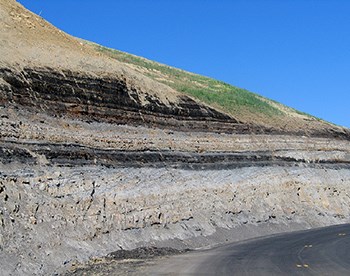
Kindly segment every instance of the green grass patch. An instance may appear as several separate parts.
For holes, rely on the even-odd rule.
[[[115,59],[124,63],[132,64],[142,71],[143,74],[157,81],[165,84],[180,92],[198,99],[203,102],[220,109],[233,115],[238,115],[243,113],[264,114],[268,116],[277,116],[285,114],[281,110],[269,104],[269,102],[263,100],[260,96],[248,91],[211,78],[191,73],[175,68],[155,62],[133,55],[101,46],[93,43],[99,52],[100,51]]]

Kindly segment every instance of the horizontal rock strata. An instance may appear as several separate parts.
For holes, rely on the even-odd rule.
[[[62,71],[58,72],[49,68],[39,68],[35,69],[25,68],[19,72],[3,68],[0,71],[0,76],[8,85],[1,95],[0,102],[4,103],[9,102],[18,104],[36,110],[42,110],[57,115],[70,115],[74,117],[80,117],[90,120],[127,124],[143,124],[172,127],[178,127],[186,129],[200,129],[213,128],[218,131],[240,125],[236,120],[207,106],[198,103],[184,95],[178,98],[178,102],[165,103],[150,93],[141,91],[135,87],[130,87],[126,78],[104,77],[98,77],[70,71]]]
[[[151,91],[144,91],[140,88],[131,84],[128,78],[121,76],[99,76],[66,70],[57,71],[52,68],[25,68],[20,71],[7,68],[0,68],[0,88],[2,92],[0,96],[0,104],[10,103],[26,107],[32,110],[41,110],[55,116],[67,115],[74,118],[80,117],[88,121],[99,121],[122,124],[155,126],[170,129],[179,129],[183,131],[205,131],[235,133],[264,134],[262,133],[305,135],[319,137],[329,137],[345,139],[349,139],[350,133],[345,129],[328,127],[323,129],[285,131],[281,129],[268,128],[258,124],[251,124],[243,123],[229,116],[210,107],[200,103],[185,95],[179,95],[172,101],[161,99]]]
[[[20,169],[14,163],[2,166],[0,186],[1,214],[1,259],[5,264],[5,273],[19,274],[36,272],[42,274],[67,268],[90,257],[104,255],[119,248],[129,249],[142,245],[162,245],[179,246],[182,239],[184,247],[201,246],[225,241],[223,236],[215,237],[215,233],[220,229],[231,229],[235,239],[248,238],[244,231],[245,226],[258,226],[255,235],[272,233],[275,229],[289,230],[348,222],[350,213],[350,199],[349,194],[350,174],[348,169],[336,169],[289,167],[254,167],[225,170],[187,170],[167,168],[108,168],[99,166],[69,167],[34,166]],[[197,237],[199,242],[191,243]],[[270,230],[266,231],[264,227],[269,226]]]
[[[50,112],[35,112],[26,106],[7,104],[0,108],[1,143],[0,148],[0,189],[1,257],[5,273],[21,274],[61,272],[94,256],[101,256],[121,248],[129,249],[145,245],[163,245],[183,248],[201,246],[275,232],[348,222],[350,201],[350,146],[348,140],[288,135],[218,133],[207,130],[194,132],[144,126],[128,125],[96,120],[75,119],[70,116],[52,116]]]
[[[350,131],[303,114],[266,100],[277,114],[260,116],[258,112],[242,113],[249,102],[244,102],[233,117],[216,106],[211,107],[147,76],[147,70],[120,62],[105,55],[89,45],[66,34],[24,8],[14,0],[0,0],[0,266],[2,275],[53,275],[74,267],[78,263],[122,249],[131,249],[141,246],[163,246],[183,248],[193,248],[278,232],[348,222],[350,213]]]
[[[199,170],[208,169],[230,169],[243,167],[288,166],[296,166],[320,168],[332,168],[336,169],[345,168],[350,169],[350,153],[342,154],[344,159],[338,159],[339,152],[334,153],[317,160],[301,159],[283,154],[279,154],[278,150],[274,152],[264,151],[251,152],[227,153],[214,152],[210,153],[199,153],[160,151],[125,151],[96,149],[83,147],[79,145],[42,143],[38,144],[29,143],[25,144],[5,143],[0,149],[0,159],[4,164],[14,162],[19,162],[33,165],[38,164],[42,160],[52,165],[65,166],[102,165],[108,167],[164,167]]]

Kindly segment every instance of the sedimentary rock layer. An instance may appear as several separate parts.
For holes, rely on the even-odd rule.
[[[259,123],[251,124],[243,123],[227,115],[184,95],[177,95],[174,100],[164,100],[151,91],[145,91],[129,83],[126,77],[104,76],[95,76],[83,73],[66,70],[56,71],[52,68],[28,68],[19,71],[6,68],[0,68],[0,88],[2,92],[0,96],[0,103],[18,105],[33,110],[40,110],[55,116],[67,116],[73,118],[79,118],[90,121],[94,121],[134,125],[143,125],[188,131],[203,131],[252,134],[281,134],[304,135],[316,137],[328,137],[344,139],[349,139],[350,135],[347,129],[327,127],[329,128],[311,130],[301,129],[292,131],[265,127]]]
[[[238,124],[234,119],[207,106],[198,103],[186,96],[177,97],[178,102],[170,102],[166,105],[153,95],[139,91],[134,87],[128,87],[126,79],[109,77],[93,77],[81,73],[66,71],[57,72],[53,69],[34,69],[26,68],[19,72],[2,68],[0,72],[0,77],[9,85],[2,88],[0,101],[4,103],[9,102],[28,107],[35,110],[42,110],[57,115],[70,115],[74,117],[82,117],[87,120],[93,120],[127,124],[144,124],[179,127],[203,129],[212,127],[210,123],[215,123],[214,130],[226,129],[229,124]]]
[[[220,153],[221,152],[205,153],[175,152],[173,151],[130,151],[108,150],[96,149],[83,147],[79,145],[64,144],[34,143],[10,143],[4,143],[0,148],[0,161],[4,164],[15,162],[20,162],[29,165],[34,165],[39,163],[38,159],[45,160],[47,164],[61,166],[71,166],[102,165],[108,167],[154,167],[156,168],[165,167],[197,170],[212,169],[229,169],[245,167],[255,167],[278,166],[284,167],[299,166],[314,168],[332,168],[336,169],[345,168],[350,169],[350,153],[343,153],[343,159],[337,158],[339,152],[323,156],[321,159],[313,160],[293,157],[289,154],[280,154],[279,149],[273,153],[269,151]]]
[[[128,249],[143,245],[164,245],[176,247],[195,247],[282,231],[347,222],[350,210],[349,183],[350,146],[348,140],[287,135],[243,134],[180,131],[145,126],[121,125],[110,122],[89,121],[63,116],[54,117],[49,113],[37,112],[18,105],[9,104],[0,108],[1,146],[0,153],[1,259],[4,272],[15,274],[31,273],[46,274],[53,271],[59,272],[95,256],[101,256],[120,248]]]
[[[127,249],[143,245],[164,245],[180,247],[196,247],[221,242],[246,238],[256,235],[296,229],[348,222],[350,201],[349,195],[350,175],[348,169],[335,169],[292,167],[251,167],[226,170],[187,170],[167,168],[109,168],[98,166],[70,167],[35,166],[23,168],[12,164],[2,166],[0,189],[2,211],[1,216],[1,256],[3,272],[16,274],[31,273],[45,274],[69,268],[73,264],[95,256],[101,256],[121,248]],[[215,235],[221,229],[230,229],[232,235]],[[243,229],[249,226],[256,226],[255,233],[250,233]]]
[[[251,124],[245,124],[188,97],[176,95],[171,99],[161,99],[158,93],[139,88],[127,79],[51,69],[25,68],[20,71],[10,68],[1,70],[0,95],[0,227],[1,265],[6,274],[44,274],[62,271],[93,256],[100,256],[120,248],[131,248],[150,244],[183,247],[195,247],[280,231],[347,222],[349,217],[350,149],[348,132],[344,129],[331,127],[321,130],[282,131]],[[257,227],[253,232],[246,231],[248,227]]]
[[[219,108],[206,105],[142,74],[134,68],[103,55],[87,45],[57,29],[12,0],[0,0],[0,273],[16,275],[45,275],[63,271],[94,256],[100,256],[121,248],[128,249],[143,245],[164,245],[176,247],[196,247],[276,232],[345,222],[349,222],[350,207],[350,131],[289,110],[283,113],[283,120],[267,124],[247,116],[245,121],[228,115]],[[285,124],[291,118],[291,124]]]

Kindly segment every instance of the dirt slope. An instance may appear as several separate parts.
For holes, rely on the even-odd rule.
[[[9,67],[20,71],[27,67],[36,68],[55,68],[56,71],[69,71],[82,72],[88,76],[113,77],[122,79],[126,79],[127,84],[140,90],[154,95],[164,103],[172,102],[176,102],[180,94],[166,86],[150,80],[116,61],[111,59],[104,55],[95,51],[92,47],[85,45],[75,38],[59,30],[38,16],[25,9],[22,5],[13,0],[0,0],[0,13],[1,17],[0,24],[1,29],[0,52],[0,65],[3,67]],[[143,102],[148,102],[143,97]]]
[[[173,116],[183,113],[184,117],[198,116],[203,120],[214,117],[220,121],[226,120],[229,125],[217,127],[216,131],[247,132],[260,133],[264,132],[289,133],[305,135],[348,137],[348,131],[294,110],[244,90],[207,78],[169,67],[134,56],[104,48],[100,46],[77,39],[59,30],[38,16],[32,13],[13,0],[1,0],[0,12],[1,16],[0,26],[2,30],[0,44],[0,67],[13,70],[8,74],[2,68],[0,76],[0,85],[17,91],[12,91],[27,98],[35,98],[43,91],[35,91],[25,94],[24,90],[28,90],[24,83],[35,82],[29,69],[37,71],[37,78],[41,83],[44,78],[49,82],[44,88],[50,85],[50,81],[57,83],[66,81],[58,77],[44,77],[52,70],[73,81],[78,76],[88,78],[97,83],[106,81],[111,82],[110,86],[116,86],[115,80],[122,82],[126,90],[135,92],[124,105],[124,109],[130,109],[130,102],[138,101],[133,107],[142,112],[146,108],[148,114],[155,116],[161,109],[154,110],[157,105],[163,106],[161,113]],[[0,100],[29,105],[15,97],[2,94]],[[142,118],[137,119],[134,113],[131,120],[155,123],[155,118]],[[73,113],[85,113],[86,106],[79,111],[74,108]],[[7,74],[18,75],[16,79],[11,81]],[[14,84],[22,81],[22,89],[18,89]],[[54,111],[64,114],[68,112],[62,108]],[[68,104],[76,106],[76,102],[67,99]],[[56,91],[58,101],[63,91]],[[46,105],[48,110],[52,110],[55,106]],[[94,110],[93,113],[101,114],[106,112]],[[98,94],[102,92],[92,89],[94,94]],[[68,90],[76,89],[73,84]],[[38,106],[32,99],[31,105]],[[236,123],[245,125],[237,128]],[[196,109],[196,116],[190,109]],[[170,114],[163,109],[171,109]],[[106,97],[103,92],[100,97]],[[44,98],[38,97],[43,102]],[[194,128],[191,124],[188,128]]]

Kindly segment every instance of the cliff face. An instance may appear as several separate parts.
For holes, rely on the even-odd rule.
[[[74,264],[121,248],[128,249],[143,245],[167,245],[177,247],[195,247],[240,239],[275,232],[348,222],[350,210],[350,154],[349,131],[308,117],[293,115],[295,125],[283,128],[272,120],[270,125],[258,120],[251,121],[210,106],[173,88],[144,76],[141,71],[95,51],[95,49],[61,32],[12,1],[0,0],[0,26],[4,31],[0,35],[0,263],[3,273],[16,275],[61,272]],[[280,122],[286,122],[289,117],[279,117]]]
[[[93,256],[101,256],[121,248],[128,249],[143,245],[164,245],[178,247],[196,247],[276,232],[348,222],[350,209],[349,187],[350,181],[350,161],[349,142],[345,140],[300,137],[291,135],[274,135],[220,134],[209,132],[186,132],[140,126],[120,125],[110,123],[62,118],[15,108],[1,108],[2,142],[0,151],[1,263],[5,273],[22,274],[59,272],[78,262],[82,262]]]
[[[118,78],[114,76],[90,76],[81,72],[65,71],[56,71],[52,68],[28,68],[18,71],[2,68],[0,74],[6,85],[2,86],[2,94],[0,100],[3,104],[8,103],[24,106],[31,110],[39,110],[57,116],[67,116],[73,118],[121,124],[144,125],[173,128],[180,128],[186,130],[202,130],[206,128],[217,131],[231,130],[239,126],[237,121],[225,114],[219,112],[184,95],[173,95],[173,99],[163,99],[150,91],[145,91],[141,88],[129,83],[126,77]]]

